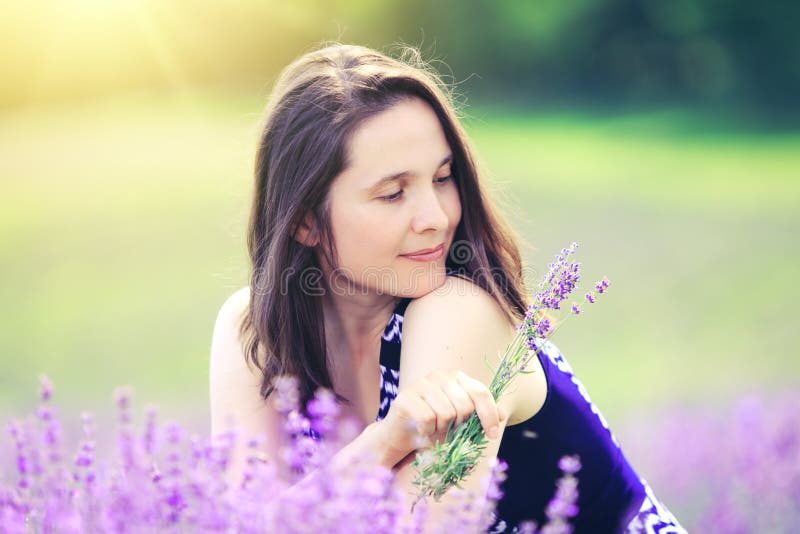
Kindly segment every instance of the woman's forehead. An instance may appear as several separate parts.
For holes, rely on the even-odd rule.
[[[428,104],[421,100],[415,99],[411,101],[404,101],[365,121],[354,133],[348,145],[348,167],[344,173],[347,179],[356,180],[358,188],[371,187],[387,176],[403,173],[417,175],[435,172],[442,164],[442,160],[450,154],[450,149],[438,118]]]

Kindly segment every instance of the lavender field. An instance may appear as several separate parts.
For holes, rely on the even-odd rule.
[[[149,405],[142,419],[136,418],[133,392],[128,386],[114,390],[116,420],[112,428],[98,429],[93,413],[81,413],[82,439],[66,438],[58,407],[54,407],[52,382],[41,377],[40,404],[34,416],[11,418],[5,429],[14,447],[0,447],[6,460],[0,466],[0,520],[4,532],[201,532],[307,532],[310,526],[319,531],[341,532],[415,532],[426,516],[424,502],[412,517],[406,514],[409,501],[390,485],[391,472],[366,461],[335,473],[327,468],[329,451],[302,434],[308,427],[336,442],[347,443],[346,425],[336,423],[337,409],[331,395],[318,394],[310,411],[312,420],[299,417],[285,386],[277,392],[286,408],[284,430],[289,440],[281,462],[296,470],[294,484],[305,474],[325,468],[326,476],[304,481],[289,491],[285,482],[277,479],[274,464],[262,462],[256,452],[257,440],[249,440],[251,455],[240,487],[226,487],[225,474],[230,449],[239,436],[233,433],[213,437],[190,431],[178,421],[161,421],[158,409]],[[765,396],[742,396],[734,406],[721,408],[683,406],[632,413],[620,426],[628,456],[691,532],[796,532],[800,524],[797,511],[800,500],[800,415],[796,409],[800,396],[795,390]],[[547,510],[550,522],[540,530],[529,524],[528,534],[567,531],[580,487],[580,462],[566,456],[561,463],[564,475]],[[503,491],[503,473],[508,465],[500,461],[484,484],[488,491],[485,500],[463,493],[459,507],[452,507],[442,527],[474,529],[475,525],[465,523],[461,505],[485,508],[482,531],[492,524],[491,512]]]

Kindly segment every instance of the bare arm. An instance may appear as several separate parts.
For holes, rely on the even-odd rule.
[[[270,401],[264,401],[260,394],[261,377],[257,369],[248,369],[238,335],[239,322],[249,301],[248,288],[243,288],[228,298],[219,311],[213,332],[210,363],[211,434],[215,436],[236,427],[244,438],[254,438],[262,434],[261,456],[271,462],[279,458],[280,448],[284,445],[281,416]],[[375,432],[377,423],[371,423],[354,440],[334,455],[331,467],[345,468],[356,458],[361,458],[373,453],[377,462],[389,468],[398,463],[411,450],[393,450],[377,439]],[[239,439],[232,453],[226,477],[230,485],[238,484],[241,480],[248,452],[245,439]],[[279,473],[284,480],[290,480],[288,468]],[[282,468],[281,462],[274,462]]]
[[[222,306],[217,316],[212,339],[209,376],[210,394],[211,436],[236,428],[240,433],[240,437],[231,453],[226,479],[229,485],[239,485],[247,456],[246,439],[264,435],[259,453],[268,459],[276,458],[280,447],[280,420],[276,411],[259,396],[261,379],[257,369],[248,369],[238,334],[239,324],[249,302],[249,288],[243,288],[229,297]],[[288,473],[282,472],[282,477],[286,477]]]
[[[439,289],[412,302],[407,309],[404,319],[399,391],[398,399],[426,377],[456,375],[477,385],[469,389],[471,404],[445,379],[442,389],[446,396],[431,397],[429,404],[437,413],[437,417],[448,413],[447,400],[460,414],[462,405],[468,410],[476,409],[485,430],[493,419],[490,412],[496,406],[499,416],[499,428],[495,438],[487,433],[489,441],[480,460],[473,471],[462,481],[461,486],[481,499],[486,496],[483,482],[491,473],[490,461],[496,457],[507,422],[518,411],[519,395],[512,393],[502,396],[495,405],[488,388],[493,376],[483,357],[495,366],[507,345],[516,336],[515,326],[510,323],[499,306],[490,295],[469,281],[449,276],[445,284]],[[408,461],[396,468],[396,482],[408,495],[416,491],[413,482],[417,471]],[[444,493],[439,503],[429,499],[429,515],[434,523],[445,517],[445,509],[456,504],[453,492]],[[477,533],[484,530],[480,526],[482,510],[475,510],[468,519]]]

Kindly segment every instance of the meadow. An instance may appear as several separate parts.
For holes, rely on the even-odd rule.
[[[532,246],[524,250],[530,282],[535,282],[561,247],[577,241],[587,285],[605,275],[612,286],[601,302],[568,321],[553,337],[610,423],[635,466],[654,463],[646,437],[659,435],[659,420],[702,409],[725,415],[740,398],[754,395],[767,398],[798,389],[797,271],[800,258],[800,131],[773,131],[686,110],[529,110],[476,106],[465,108],[465,126],[472,137],[488,183],[519,234]],[[112,420],[111,391],[119,384],[133,385],[137,406],[150,403],[199,432],[208,432],[208,356],[215,315],[225,297],[248,282],[245,237],[257,123],[263,101],[257,96],[207,90],[164,97],[132,94],[75,105],[17,109],[0,115],[0,404],[2,421],[33,410],[38,374],[45,373],[56,383],[55,400],[66,424],[85,408],[97,412],[99,429]],[[692,504],[675,493],[662,497],[678,516]],[[648,478],[657,493],[669,474],[666,470]],[[681,440],[681,428],[679,421],[666,439]]]

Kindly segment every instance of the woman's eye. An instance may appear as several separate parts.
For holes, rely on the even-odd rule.
[[[404,191],[401,190],[393,194],[379,197],[382,200],[388,202],[393,202],[398,200]],[[453,178],[452,174],[447,176],[436,178],[434,181],[438,184],[444,184]]]
[[[392,202],[398,200],[401,194],[402,194],[402,190],[390,195],[379,197],[383,200],[388,202]]]

